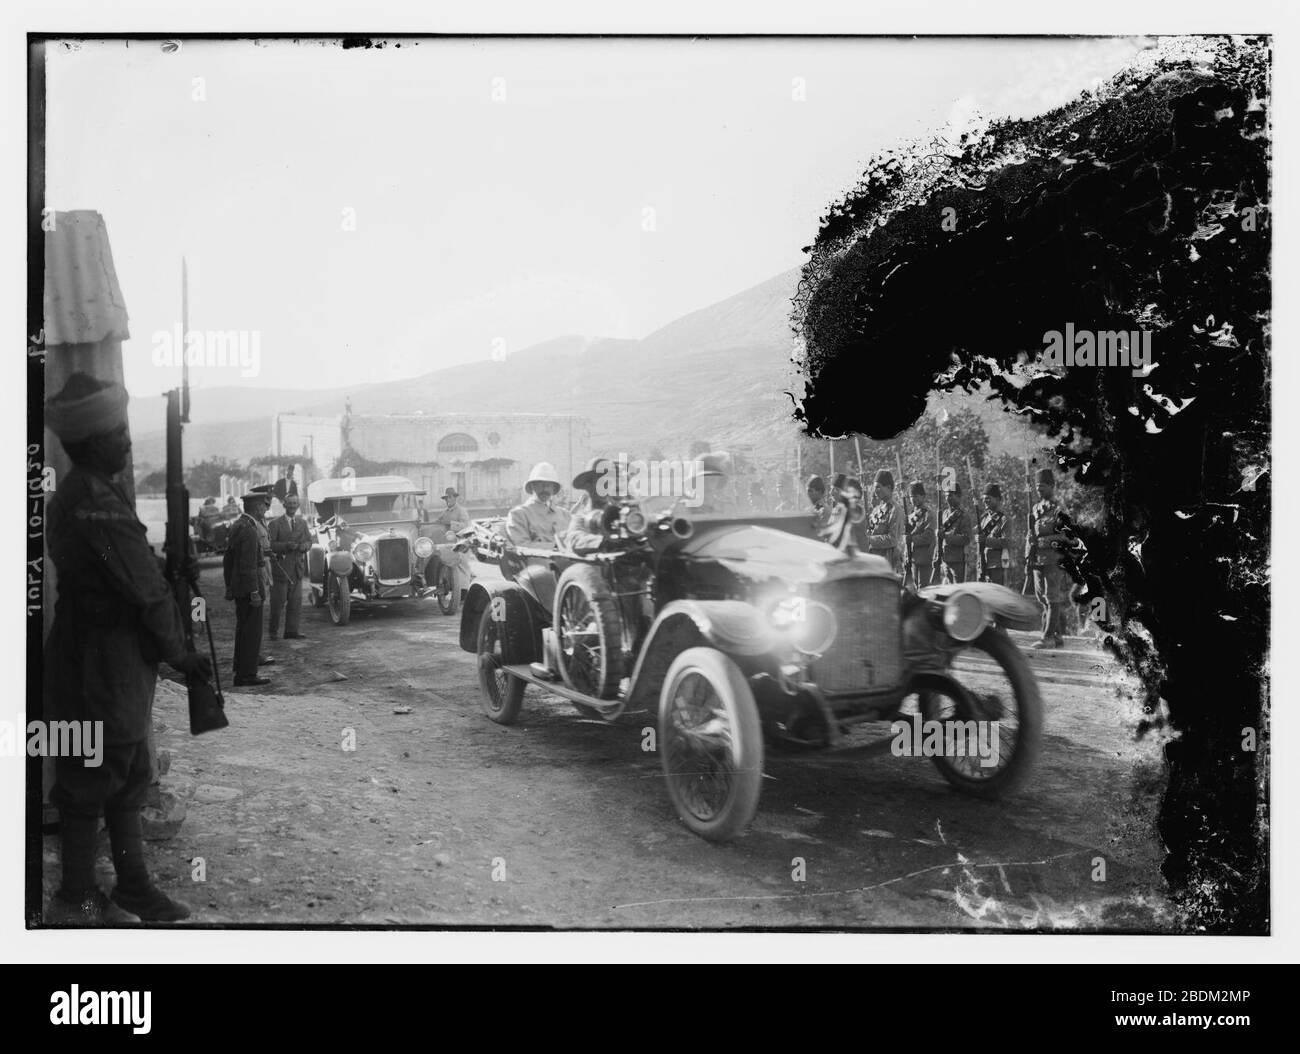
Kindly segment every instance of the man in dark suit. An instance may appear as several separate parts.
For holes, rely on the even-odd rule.
[[[306,566],[306,555],[312,543],[306,521],[297,515],[300,503],[296,491],[289,491],[284,498],[285,514],[270,521],[267,530],[271,551],[272,578],[269,632],[270,640],[278,639],[282,614],[284,621],[284,639],[304,639],[298,628],[302,601],[302,579]]]

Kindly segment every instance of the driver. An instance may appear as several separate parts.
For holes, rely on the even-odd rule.
[[[570,525],[567,513],[553,507],[552,503],[561,486],[557,478],[558,474],[550,463],[542,462],[534,466],[524,486],[529,496],[523,503],[511,509],[505,525],[507,538],[513,546],[555,547]]]
[[[470,524],[470,515],[463,505],[459,503],[459,496],[455,488],[450,486],[445,489],[444,494],[445,509],[436,516],[432,522],[437,525],[441,525],[454,534],[466,529]]]
[[[598,551],[608,539],[606,535],[589,531],[586,521],[593,511],[608,508],[617,489],[615,464],[606,457],[591,458],[584,470],[573,479],[574,490],[584,492],[573,508],[568,527],[561,540],[565,547],[581,555]]]

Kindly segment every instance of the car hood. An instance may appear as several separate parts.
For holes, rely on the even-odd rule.
[[[696,519],[692,537],[675,546],[675,551],[697,560],[714,560],[734,573],[752,579],[778,578],[791,582],[814,583],[841,578],[875,576],[895,577],[888,561],[881,557],[868,554],[848,555],[824,542],[753,524],[733,523],[713,525]]]
[[[361,541],[373,542],[380,539],[395,537],[402,537],[412,541],[417,535],[417,525],[412,523],[382,524],[384,523],[349,526],[342,529],[341,535],[350,547]]]

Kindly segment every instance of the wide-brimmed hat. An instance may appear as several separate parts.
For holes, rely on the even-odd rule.
[[[443,496],[444,498],[450,496],[454,497],[458,497],[458,492],[454,487],[448,486],[444,491]]]
[[[577,489],[586,489],[600,476],[607,474],[614,470],[615,466],[611,459],[597,456],[590,459],[582,472],[575,476],[572,482],[573,487]]]
[[[558,474],[552,464],[545,462],[540,462],[533,467],[524,485],[525,490],[531,492],[535,483],[544,482],[552,484],[555,488],[559,489],[561,485],[558,479]]]

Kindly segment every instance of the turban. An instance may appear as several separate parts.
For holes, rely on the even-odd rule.
[[[62,442],[80,442],[94,436],[111,432],[127,423],[127,391],[119,383],[99,381],[83,373],[73,373],[60,393],[47,400],[45,407],[45,424]]]
[[[887,469],[879,469],[875,475],[875,484],[878,486],[886,486],[893,488],[895,484],[893,475],[891,471]]]

